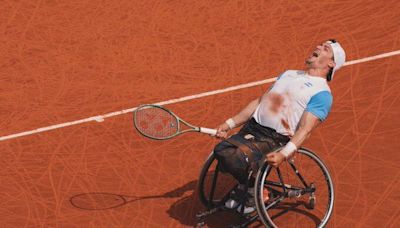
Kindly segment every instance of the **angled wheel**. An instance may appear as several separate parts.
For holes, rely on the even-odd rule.
[[[303,148],[300,148],[293,158],[281,164],[279,168],[275,168],[265,163],[258,173],[256,179],[256,187],[255,191],[256,203],[256,207],[261,220],[267,227],[286,227],[294,225],[302,227],[324,227],[327,223],[332,213],[334,202],[334,191],[332,179],[326,166],[320,158],[311,151]]]
[[[229,174],[220,172],[218,165],[218,162],[215,157],[213,152],[211,152],[204,164],[199,177],[198,191],[200,200],[204,206],[210,209],[219,206],[225,202],[229,198],[229,194],[232,190],[237,185],[237,181]]]

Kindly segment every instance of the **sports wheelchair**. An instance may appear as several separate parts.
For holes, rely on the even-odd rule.
[[[237,187],[238,183],[230,174],[219,171],[218,162],[214,156],[214,152],[211,152],[204,164],[200,174],[198,188],[198,194],[201,202],[208,210],[197,214],[198,223],[196,227],[204,227],[207,216],[223,210],[231,210],[239,214],[244,218],[245,222],[238,225],[233,225],[230,227],[246,227],[258,220],[267,227],[286,227],[290,226],[313,227],[324,227],[327,223],[332,213],[334,204],[334,189],[332,179],[328,170],[324,163],[315,153],[308,149],[304,148],[300,148],[291,158],[286,160],[277,169],[266,162],[259,168],[256,174],[249,172],[249,178],[255,175],[254,196],[256,211],[248,215],[233,209],[229,209],[225,207],[225,203],[230,197],[230,193]]]

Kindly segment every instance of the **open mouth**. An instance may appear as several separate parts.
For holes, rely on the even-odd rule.
[[[319,53],[315,51],[312,53],[312,56],[317,57],[319,56]]]

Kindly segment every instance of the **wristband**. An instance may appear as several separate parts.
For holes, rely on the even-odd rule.
[[[231,129],[235,128],[236,124],[232,118],[230,118],[224,122],[229,126],[230,130]]]
[[[280,152],[281,153],[287,158],[289,156],[297,150],[297,148],[295,144],[291,142],[288,142],[285,146]]]

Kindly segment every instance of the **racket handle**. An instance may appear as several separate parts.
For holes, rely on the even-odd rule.
[[[208,134],[214,136],[217,134],[217,130],[215,129],[206,128],[200,127],[200,132],[203,133]]]

